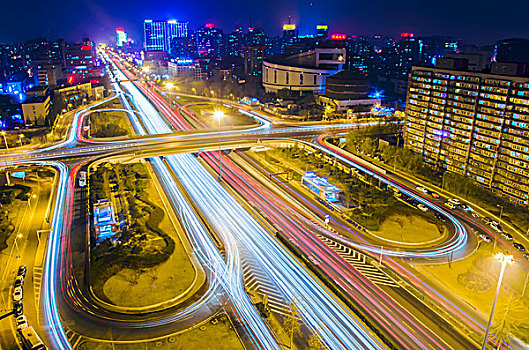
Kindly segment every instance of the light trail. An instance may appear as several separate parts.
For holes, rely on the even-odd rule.
[[[383,344],[373,337],[365,327],[356,321],[348,311],[341,307],[340,303],[329,294],[320,282],[315,280],[307,270],[269,235],[240,205],[199,162],[195,157],[189,154],[166,156],[168,163],[179,180],[203,214],[223,239],[227,252],[234,249],[233,255],[237,254],[233,243],[237,242],[239,249],[245,249],[261,264],[278,286],[278,289],[284,293],[287,300],[294,300],[299,294],[310,300],[303,299],[299,305],[303,315],[310,327],[319,331],[326,344],[335,349],[369,348],[376,349],[383,348]],[[230,277],[229,289],[233,294],[232,301],[240,312],[246,311],[247,317],[252,315],[243,304],[250,302],[243,287],[240,265]],[[165,132],[169,127],[153,128],[156,133]],[[265,333],[266,340],[277,347],[274,339]],[[256,247],[263,248],[259,252]],[[253,319],[244,318],[248,322]],[[252,333],[258,331],[251,328]]]
[[[56,296],[57,291],[55,286],[58,282],[58,276],[60,257],[60,251],[63,223],[62,219],[65,205],[64,198],[66,195],[69,176],[69,169],[65,164],[58,162],[39,162],[38,165],[46,165],[54,167],[59,172],[56,196],[54,208],[54,214],[51,223],[51,230],[49,236],[46,257],[43,269],[41,300],[44,311],[44,319],[51,337],[53,344],[52,349],[71,349],[71,346],[64,331],[59,314]]]
[[[225,180],[265,216],[275,227],[280,229],[289,240],[295,241],[297,246],[308,256],[319,262],[317,266],[323,270],[325,274],[345,291],[356,307],[360,307],[363,313],[368,315],[397,342],[399,346],[408,348],[416,345],[422,348],[436,349],[444,349],[447,345],[434,335],[398,304],[390,298],[387,294],[354,268],[334,251],[325,244],[310,230],[305,227],[310,226],[311,220],[299,211],[293,208],[292,203],[288,204],[255,179],[244,172],[227,157],[223,157],[223,166],[225,165]],[[207,163],[216,171],[218,171],[218,156],[208,153],[201,154]],[[345,286],[340,281],[346,282]],[[363,293],[358,293],[359,289]]]

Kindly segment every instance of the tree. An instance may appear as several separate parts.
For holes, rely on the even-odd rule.
[[[324,343],[321,339],[319,335],[319,332],[314,332],[309,339],[308,344],[308,350],[323,350],[327,349],[326,345]]]
[[[501,320],[494,327],[494,332],[497,336],[498,345],[497,349],[500,349],[501,345],[509,340],[509,335],[514,332],[518,329],[518,323],[515,315],[518,314],[527,312],[527,307],[522,297],[517,298],[511,297],[509,301],[505,304],[500,306],[499,314],[501,315]]]
[[[284,328],[290,335],[290,344],[289,348],[292,349],[294,335],[301,335],[301,330],[299,312],[295,304],[292,302],[288,304],[287,314],[284,319],[283,324]]]

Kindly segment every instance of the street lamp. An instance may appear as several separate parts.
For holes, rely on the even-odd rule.
[[[1,135],[3,136],[6,148],[6,150],[9,150],[8,144],[6,138],[6,133],[5,131],[1,131]]]
[[[174,88],[174,84],[171,82],[167,82],[165,85],[166,88],[170,90],[170,89]]]
[[[24,134],[19,134],[19,139],[20,145],[22,148],[22,139],[24,138]]]
[[[221,126],[221,120],[225,115],[223,114],[225,113],[220,110],[216,110],[213,115],[218,121],[218,125],[219,145],[219,180],[222,181],[222,164],[221,159],[222,161],[221,154],[221,132],[220,134]]]
[[[495,296],[492,308],[489,319],[488,324],[483,343],[482,350],[485,350],[488,341],[488,337],[490,330],[497,301],[501,286],[501,285],[505,270],[507,264],[511,264],[514,263],[514,257],[511,255],[507,255],[500,252],[495,255],[495,259],[499,261],[502,264],[500,273],[497,284]]]
[[[501,205],[497,204],[497,207],[501,208],[500,209],[500,213],[499,220],[501,221],[502,216],[504,207]]]
[[[17,243],[17,239],[20,239],[24,236],[21,233],[17,234],[17,235],[14,240],[14,244],[16,248],[17,252],[17,258],[20,258],[20,253],[19,248]]]

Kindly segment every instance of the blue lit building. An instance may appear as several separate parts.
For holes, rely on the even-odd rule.
[[[168,51],[167,42],[167,21],[151,20],[144,20],[144,35],[145,51]]]
[[[105,199],[106,200],[99,200],[94,206],[93,215],[94,219],[94,226],[96,233],[96,242],[99,243],[104,240],[109,238],[114,239],[117,234],[117,223],[113,206],[111,202]]]
[[[179,38],[186,38],[189,36],[188,29],[188,22],[185,22],[173,20],[164,21],[148,19],[144,21],[144,35],[145,51],[163,51],[167,53],[172,53],[173,47],[174,49],[173,42]]]
[[[339,201],[339,195],[341,191],[335,186],[330,184],[327,179],[322,177],[318,177],[314,172],[306,172],[302,178],[302,185],[304,186],[314,193],[320,198],[328,202],[333,203]]]

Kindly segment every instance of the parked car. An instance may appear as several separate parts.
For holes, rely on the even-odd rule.
[[[514,239],[513,238],[511,234],[505,232],[501,232],[502,238],[503,236],[506,240],[510,241]]]
[[[421,186],[417,186],[416,189],[418,191],[426,194],[427,192],[428,194],[428,190],[425,188]]]
[[[21,301],[15,301],[13,307],[13,312],[17,317],[23,314],[23,305]]]
[[[26,265],[23,265],[19,267],[17,276],[21,276],[24,277],[26,276],[26,272],[27,270]]]
[[[529,253],[524,253],[523,256],[525,259],[529,261]]]
[[[13,300],[16,301],[20,301],[22,299],[23,295],[22,287],[20,285],[19,287],[15,287],[13,293]]]
[[[492,242],[492,238],[486,234],[480,234],[480,236],[479,236],[483,241],[488,242]]]
[[[24,278],[21,276],[17,276],[15,280],[14,285],[16,287],[23,286],[24,282]]]
[[[499,233],[502,233],[503,231],[502,227],[497,222],[493,221],[488,225],[492,228]]]
[[[521,252],[525,252],[526,251],[525,247],[521,244],[516,242],[515,241],[512,245],[518,250]]]
[[[428,211],[428,209],[424,204],[420,203],[417,206],[417,208],[424,212]]]
[[[445,202],[444,205],[450,209],[455,209],[455,205],[451,202],[447,201],[449,202]]]
[[[473,212],[471,212],[471,216],[475,218],[479,218],[480,217],[477,213]]]
[[[469,206],[467,204],[461,203],[460,202],[459,206],[462,210],[467,211],[473,211],[473,209]]]
[[[444,217],[445,216],[437,212],[434,212],[435,217],[439,220],[444,223],[445,221],[446,223],[446,218]]]
[[[489,217],[486,216],[482,218],[483,220],[486,224],[490,224],[491,221],[492,223],[492,219]]]
[[[434,198],[438,198],[440,197],[439,194],[435,193],[437,192],[430,191],[429,194]]]
[[[455,205],[456,206],[461,204],[459,200],[456,198],[451,198],[447,200],[449,201],[447,202],[449,202]]]
[[[16,320],[17,330],[22,330],[27,328],[28,326],[28,324],[27,319],[25,315],[21,315],[17,317],[16,316]]]

